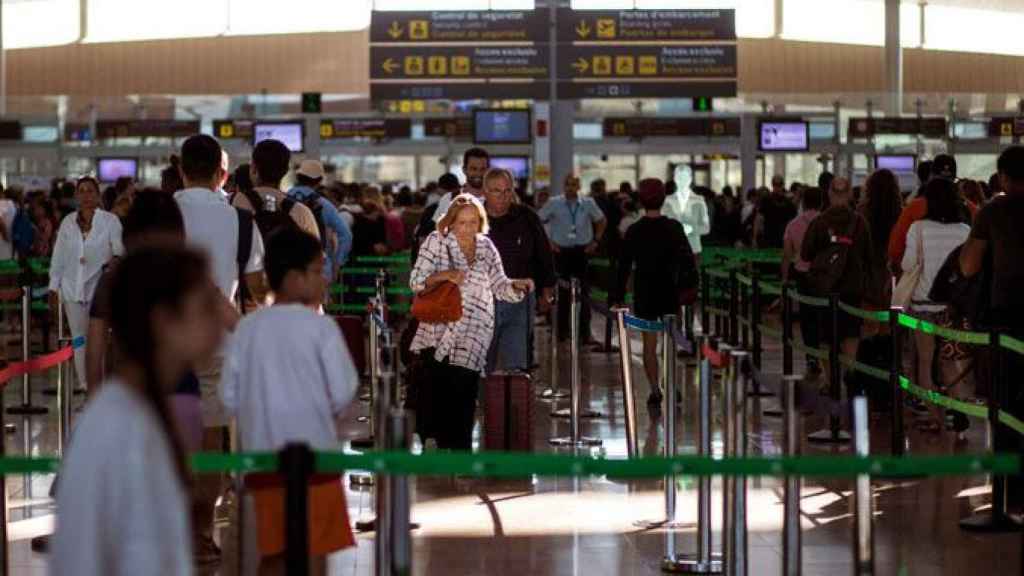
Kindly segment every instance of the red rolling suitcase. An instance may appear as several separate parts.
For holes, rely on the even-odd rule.
[[[485,382],[484,449],[494,451],[512,451],[531,452],[533,447],[532,440],[534,409],[532,380],[528,374],[499,372],[488,376]]]
[[[362,376],[365,374],[367,360],[366,353],[366,347],[364,335],[364,329],[365,319],[360,316],[347,315],[334,317],[342,333],[358,373]]]

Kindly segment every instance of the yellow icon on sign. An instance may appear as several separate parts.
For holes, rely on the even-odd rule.
[[[398,21],[393,21],[388,29],[388,34],[395,40],[399,39],[402,35],[404,30],[401,26]]]
[[[331,138],[333,135],[333,124],[328,122],[320,124],[320,138]]]
[[[612,58],[609,56],[594,56],[592,66],[594,75],[610,75],[612,71]]]
[[[1000,126],[1000,131],[1002,136],[1013,136],[1013,126],[1012,122],[1003,122]]]
[[[424,100],[413,100],[412,103],[412,109],[414,113],[424,113],[426,110],[426,106]]]
[[[219,126],[219,138],[232,138],[234,135],[234,125],[229,123],[230,124],[223,124]]]
[[[427,40],[429,36],[429,25],[428,21],[418,20],[414,20],[409,22],[409,36],[411,40]]]
[[[412,101],[407,100],[400,101],[399,109],[401,113],[406,114],[411,113],[412,109]]]
[[[656,75],[658,71],[658,68],[657,64],[658,60],[657,56],[639,56],[638,60],[639,72],[640,75]]]
[[[598,38],[609,39],[614,39],[616,35],[616,24],[614,19],[598,19],[596,27]]]
[[[451,70],[453,75],[465,76],[470,74],[470,59],[466,56],[453,56],[451,60]]]
[[[616,75],[621,76],[631,76],[635,74],[635,58],[631,55],[625,55],[623,56],[616,56],[615,63]]]
[[[428,73],[433,76],[443,76],[447,75],[447,56],[430,56],[428,59]]]
[[[612,125],[612,131],[614,136],[626,136],[626,128],[625,123],[617,122]]]
[[[406,56],[404,60],[404,70],[406,75],[413,76],[418,76],[423,74],[424,70],[424,66],[423,57],[419,56]]]
[[[592,31],[586,20],[582,20],[575,28],[575,30],[579,38],[585,39],[589,37]]]

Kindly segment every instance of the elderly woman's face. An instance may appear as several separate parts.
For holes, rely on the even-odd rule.
[[[459,210],[451,226],[451,230],[459,240],[468,240],[474,238],[480,229],[480,217],[475,207],[471,205],[466,205]]]

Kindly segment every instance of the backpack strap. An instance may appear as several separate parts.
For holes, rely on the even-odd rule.
[[[244,314],[244,306],[241,305],[248,295],[248,290],[244,282],[245,269],[252,251],[254,236],[254,219],[251,213],[245,210],[235,207],[238,220],[238,240],[236,258],[238,270],[239,288],[238,293],[239,307]]]
[[[291,209],[295,206],[296,202],[294,199],[286,195],[281,203],[281,211],[283,214],[290,215]]]
[[[266,211],[264,201],[260,194],[254,190],[239,190],[249,201],[252,207],[254,214],[259,214]]]

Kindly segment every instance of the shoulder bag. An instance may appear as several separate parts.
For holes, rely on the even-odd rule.
[[[448,281],[444,281],[415,295],[413,299],[411,310],[412,316],[421,322],[433,324],[458,322],[461,318],[463,313],[460,286]],[[455,264],[450,248],[446,244],[446,251],[448,258],[449,268]]]
[[[909,308],[912,302],[913,295],[923,273],[924,261],[923,244],[924,240],[923,235],[923,224],[918,227],[918,239],[917,258],[914,267],[903,272],[898,282],[893,290],[892,301],[892,305],[905,308]]]

